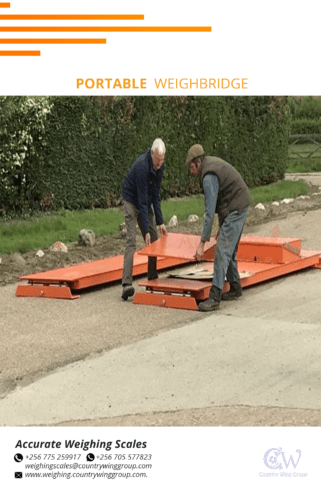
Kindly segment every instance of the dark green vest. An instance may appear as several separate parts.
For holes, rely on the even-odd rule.
[[[219,182],[219,190],[216,208],[216,213],[218,214],[220,227],[224,220],[231,212],[236,211],[240,212],[251,204],[251,200],[249,190],[243,179],[237,170],[231,165],[218,157],[205,156],[202,162],[200,177],[200,184],[203,190],[203,180],[205,175],[209,173],[217,174]]]

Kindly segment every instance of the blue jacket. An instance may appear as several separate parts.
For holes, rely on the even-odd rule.
[[[160,191],[164,168],[164,164],[157,171],[153,168],[150,149],[149,148],[146,152],[137,157],[127,172],[122,185],[122,192],[121,192],[123,199],[133,204],[139,211],[145,235],[149,229],[149,207],[153,205],[157,225],[163,224],[163,219],[160,202],[161,203]]]

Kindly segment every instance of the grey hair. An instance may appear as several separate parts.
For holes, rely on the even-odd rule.
[[[158,138],[154,140],[154,141],[151,148],[151,152],[156,152],[161,155],[165,154],[166,151],[165,144],[162,139]]]

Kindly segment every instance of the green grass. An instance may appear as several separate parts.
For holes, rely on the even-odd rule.
[[[321,172],[321,158],[301,158],[291,159],[289,157],[287,164],[286,172],[289,173],[302,173],[317,172]]]
[[[199,216],[204,216],[204,199],[203,195],[199,195],[188,198],[178,199],[173,199],[167,200],[162,202],[162,211],[165,224],[167,224],[173,215],[176,215],[179,221],[186,220],[190,214],[195,214]]]
[[[306,195],[310,193],[310,189],[309,185],[302,180],[295,181],[283,180],[264,186],[256,187],[250,190],[251,196],[254,204],[260,203],[260,202],[264,203],[281,200],[285,198],[293,198],[302,195]]]
[[[63,211],[59,213],[31,219],[5,221],[0,222],[0,254],[8,254],[16,252],[24,253],[28,251],[43,248],[47,248],[57,241],[61,241],[68,244],[76,241],[80,230],[84,228],[93,230],[96,236],[107,236],[116,234],[119,230],[119,225],[124,221],[122,209],[94,209],[89,211]],[[296,182],[282,181],[265,186],[251,189],[251,195],[253,203],[266,202],[308,194],[309,186],[301,180]],[[195,214],[202,218],[204,214],[204,199],[202,195],[189,198],[162,201],[162,209],[166,225],[172,216],[176,215],[179,221],[186,220],[190,214]]]
[[[124,221],[122,210],[100,209],[95,209],[81,212],[64,211],[59,214],[32,219],[24,220],[14,220],[3,223],[0,223],[0,253],[5,254],[17,252],[23,253],[27,251],[42,248],[47,248],[57,241],[61,241],[64,243],[76,242],[79,231],[84,228],[93,230],[96,236],[106,236],[115,234],[119,229],[120,223]]]

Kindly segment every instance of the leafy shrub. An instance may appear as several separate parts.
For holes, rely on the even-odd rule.
[[[302,118],[303,119],[293,120],[291,124],[291,134],[295,135],[298,134],[321,134],[321,118],[317,120],[316,119],[312,119]]]
[[[250,187],[273,182],[283,177],[286,165],[290,109],[286,97],[196,97],[192,96],[132,97],[106,96],[102,97],[74,97],[18,98],[6,101],[7,110],[11,104],[11,127],[7,122],[6,139],[15,145],[2,154],[3,171],[9,169],[11,174],[7,182],[2,175],[2,192],[6,191],[3,183],[12,188],[1,194],[4,206],[9,209],[25,202],[29,208],[45,211],[67,209],[103,208],[120,204],[121,185],[126,172],[137,155],[147,150],[157,136],[162,138],[166,145],[166,160],[162,191],[163,198],[200,193],[199,181],[191,176],[185,163],[186,154],[191,144],[201,143],[208,155],[216,155],[228,161],[236,167]],[[22,185],[13,182],[16,148],[18,152]],[[27,130],[27,137],[22,137],[22,128]],[[8,122],[8,113],[4,121]]]
[[[42,155],[38,155],[36,148],[45,145],[43,138],[45,131],[45,123],[51,108],[48,98],[44,97],[8,97],[2,96],[0,99],[0,137],[1,141],[0,152],[0,206],[5,211],[8,209],[20,209],[27,205],[30,198],[30,192],[36,185],[36,174],[35,165],[39,166],[43,159]]]
[[[317,120],[321,119],[321,97],[305,96],[307,97],[295,98],[291,98],[291,102],[290,104],[292,116],[293,120],[302,120],[306,119],[313,120]]]

